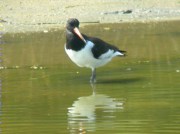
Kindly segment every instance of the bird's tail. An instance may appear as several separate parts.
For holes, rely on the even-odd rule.
[[[127,56],[127,52],[123,50],[118,50],[119,54],[120,52],[119,56]]]

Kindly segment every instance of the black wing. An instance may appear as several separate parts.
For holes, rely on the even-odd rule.
[[[120,50],[115,46],[112,45],[107,43],[108,42],[105,42],[102,40],[98,38],[93,37],[89,37],[83,34],[83,36],[85,39],[90,41],[94,43],[95,44],[93,48],[92,47],[92,52],[94,56],[94,57],[98,59],[99,57],[100,56],[105,53],[110,49],[110,50],[114,50],[114,52],[118,51],[122,53],[126,53],[126,51]]]

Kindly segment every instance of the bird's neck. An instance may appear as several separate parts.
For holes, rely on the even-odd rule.
[[[66,30],[66,47],[67,49],[71,49],[77,51],[82,49],[83,47],[84,49],[85,44],[83,40],[78,37],[77,35],[72,32],[68,30]]]

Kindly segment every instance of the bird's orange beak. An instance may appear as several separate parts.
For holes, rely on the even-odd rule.
[[[82,39],[86,44],[86,41],[82,35],[77,27],[76,26],[73,30],[78,36],[78,38],[79,36],[81,40]]]

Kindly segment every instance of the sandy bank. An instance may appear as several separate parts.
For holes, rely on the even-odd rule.
[[[2,0],[0,3],[0,30],[3,32],[14,32],[43,31],[47,31],[52,28],[63,28],[65,24],[67,19],[71,17],[75,17],[79,19],[82,23],[86,24],[93,23],[111,23],[134,22],[148,22],[152,21],[173,20],[180,20],[180,0],[90,0],[92,1],[86,0],[82,1],[82,0],[31,0],[26,1],[22,0]]]

